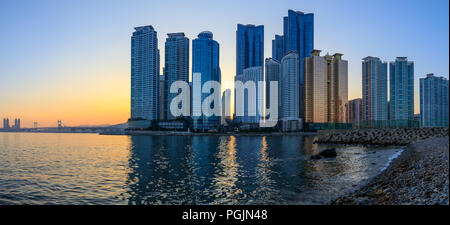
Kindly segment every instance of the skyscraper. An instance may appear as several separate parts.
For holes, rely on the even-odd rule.
[[[274,94],[276,93],[271,93],[270,84],[271,80],[272,81],[280,82],[279,81],[281,74],[281,66],[280,62],[272,58],[269,58],[265,60],[265,76],[266,96],[266,107],[269,108],[270,106],[270,95]],[[277,94],[279,98],[279,94],[278,91],[276,94]],[[280,100],[278,100],[278,103],[280,103]]]
[[[288,16],[283,18],[283,35],[284,45],[283,49],[284,55],[287,55],[289,52],[294,51],[298,54],[299,60],[300,65],[302,65],[304,57],[310,57],[312,52],[314,48],[314,14],[310,13],[306,14],[300,11],[288,10]],[[301,66],[298,74],[299,78],[298,82],[299,94],[299,113],[300,119],[304,117],[303,77],[303,66]]]
[[[177,81],[183,81],[187,83],[189,82],[189,40],[184,33],[169,33],[165,43],[165,80],[165,103],[166,119],[169,120],[175,119],[175,118],[170,111],[170,104],[173,98],[179,94],[174,93],[170,93],[170,88],[173,83]]]
[[[328,55],[324,57],[327,59],[328,95],[328,118],[329,122],[338,123],[346,123],[346,105],[348,102],[348,61],[342,59],[343,54],[337,53],[332,56]]]
[[[449,81],[443,77],[437,77],[432,74],[427,74],[426,78],[420,78],[420,104],[421,126],[424,127],[436,127],[449,126]]]
[[[281,64],[281,74],[279,86],[280,91],[280,109],[279,116],[281,120],[297,120],[299,115],[299,106],[298,102],[299,98],[298,87],[298,83],[299,61],[299,57],[296,52],[292,52],[283,57]]]
[[[348,63],[346,60],[342,60],[342,54],[337,53],[332,56],[328,54],[322,57],[320,55],[320,50],[314,50],[311,57],[305,57],[304,62],[304,81],[305,120],[306,122],[321,123],[342,123],[346,122],[346,105],[348,101]]]
[[[410,61],[407,61],[407,57],[397,57],[395,61],[389,63],[390,71],[390,121],[391,125],[398,127],[412,126],[414,123],[414,63]]]
[[[197,38],[192,41],[192,65],[193,63],[192,72],[194,74],[200,73],[201,74],[193,83],[193,90],[201,93],[193,93],[194,96],[198,95],[202,97],[194,100],[196,101],[200,100],[201,102],[211,94],[206,93],[202,93],[202,87],[209,81],[214,81],[221,82],[221,72],[219,66],[219,45],[217,41],[213,40],[213,34],[207,30],[199,34]],[[216,129],[220,124],[220,116],[211,116],[207,117],[202,114],[201,116],[193,116],[193,128],[197,130],[203,130]],[[201,80],[198,83],[198,78]],[[208,89],[208,86],[204,87]],[[192,103],[198,105],[196,103]]]
[[[320,50],[314,50],[311,57],[306,57],[304,60],[304,70],[305,74],[304,79],[304,89],[305,116],[305,122],[322,123],[328,122],[328,84],[327,61],[325,58],[320,56]]]
[[[131,120],[141,119],[152,120],[158,120],[159,98],[159,74],[160,70],[159,63],[159,54],[157,37],[157,33],[152,26],[145,26],[141,27],[136,27],[131,38]]]
[[[275,35],[275,39],[273,40],[272,41],[272,58],[279,62],[280,62],[283,56],[284,56],[283,50],[283,45],[284,41],[283,40],[283,36],[281,35]]]
[[[381,126],[387,123],[388,117],[387,82],[387,62],[383,62],[378,58],[369,56],[363,59],[362,66],[362,89],[363,93],[362,104],[363,117],[364,125],[371,127],[377,126]]]
[[[244,69],[259,66],[263,66],[264,61],[264,26],[262,25],[256,26],[251,24],[247,25],[237,24],[236,41],[236,75],[241,75]]]

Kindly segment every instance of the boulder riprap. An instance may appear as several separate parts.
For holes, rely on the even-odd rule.
[[[449,137],[444,138],[432,138],[418,141],[412,144],[408,145],[399,157],[393,160],[387,169],[377,176],[366,185],[350,194],[334,200],[330,204],[343,205],[436,205],[449,205]]]
[[[338,130],[320,131],[314,140],[314,143],[323,143],[346,144],[358,144],[381,145],[406,145],[415,141],[435,137],[449,137],[449,127],[444,127],[442,128],[400,128],[378,129],[366,129],[346,130],[342,131]]]

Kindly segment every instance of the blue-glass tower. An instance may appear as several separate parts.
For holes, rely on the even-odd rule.
[[[293,51],[297,53],[299,57],[299,61],[300,65],[303,65],[303,59],[306,57],[310,57],[312,52],[314,48],[314,14],[310,13],[309,14],[305,14],[302,12],[292,10],[288,10],[288,16],[283,18],[283,36],[284,40],[283,55],[287,55],[288,53]],[[299,117],[304,119],[303,81],[303,68],[304,67],[300,66],[299,71]]]
[[[193,107],[197,107],[197,110],[201,109],[201,105],[204,99],[211,94],[205,93],[201,93],[202,88],[207,81],[214,81],[221,82],[221,73],[219,65],[219,45],[217,41],[213,40],[213,34],[207,30],[199,34],[197,38],[192,41],[192,62],[193,84],[193,101],[198,101],[193,103]],[[205,131],[218,128],[220,124],[220,117],[216,116],[211,116],[207,117],[202,114],[201,116],[193,115],[193,129],[203,131]]]
[[[272,41],[272,58],[277,61],[280,62],[284,55],[283,50],[283,44],[284,40],[283,36],[277,35],[275,35],[275,39],[273,40]]]
[[[449,126],[449,80],[443,77],[437,77],[432,74],[427,74],[426,78],[420,78],[420,104],[421,126],[424,127],[440,127]]]
[[[414,122],[414,62],[407,61],[407,57],[397,57],[394,62],[390,62],[389,66],[390,70],[390,84],[390,99],[389,104],[390,110],[389,114],[390,120],[390,124],[397,127],[402,127],[413,126]]]
[[[263,66],[264,62],[264,26],[262,25],[256,26],[251,24],[247,25],[237,24],[236,41],[236,75],[242,74],[244,69],[259,66]]]

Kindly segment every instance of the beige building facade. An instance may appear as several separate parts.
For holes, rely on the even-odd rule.
[[[342,60],[342,54],[337,53],[331,56],[331,55],[320,56],[320,50],[313,50],[311,57],[306,57],[304,60],[304,82],[305,122],[316,123],[346,123],[346,105],[348,102],[348,63],[346,60]]]

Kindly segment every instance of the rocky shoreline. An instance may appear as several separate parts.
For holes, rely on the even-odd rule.
[[[400,156],[394,159],[388,167],[366,185],[352,193],[346,196],[341,197],[332,201],[331,205],[437,205],[449,205],[449,140],[447,132],[447,137],[439,137],[416,141],[407,146]]]
[[[364,129],[350,130],[320,131],[314,140],[314,143],[350,144],[377,145],[396,145],[401,146],[409,144],[415,141],[435,137],[448,137],[449,133],[449,127],[445,127],[443,128],[404,128],[382,129]]]

